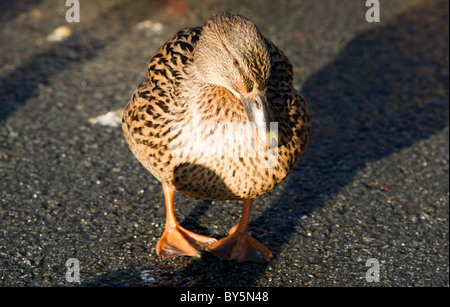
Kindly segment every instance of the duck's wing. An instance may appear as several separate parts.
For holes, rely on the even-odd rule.
[[[309,139],[311,127],[309,112],[305,98],[293,87],[293,68],[291,63],[285,54],[271,41],[266,39],[267,46],[268,46],[271,58],[271,75],[269,81],[267,94],[268,100],[275,116],[275,120],[278,124],[278,128],[280,151],[280,159],[285,160],[285,165],[290,169],[299,159],[304,151]]]
[[[180,89],[180,84],[185,76],[185,68],[193,59],[193,53],[201,32],[201,26],[192,28],[186,28],[179,31],[161,47],[157,51],[148,65],[148,80],[140,84],[133,94],[123,112],[122,126],[126,139],[132,151],[141,163],[160,180],[155,171],[155,167],[162,161],[169,160],[169,151],[167,147],[170,142],[169,137],[169,132],[175,117],[180,115],[177,100]]]
[[[152,58],[148,66],[148,81],[144,82],[137,88],[125,109],[124,116],[124,121],[127,125],[134,121],[139,120],[135,115],[133,118],[133,113],[140,113],[145,110],[141,104],[136,102],[141,98],[147,101],[146,106],[150,106],[153,110],[148,110],[150,114],[146,118],[151,121],[156,116],[171,112],[170,111],[171,104],[176,104],[177,102],[175,98],[178,94],[180,83],[185,76],[185,68],[193,59],[193,52],[197,42],[201,33],[201,27],[186,28],[179,31],[170,39],[164,45],[160,47]]]
[[[287,93],[292,85],[293,77],[293,68],[291,63],[286,55],[274,43],[267,39],[265,39],[267,45],[269,50],[271,61],[271,74],[268,87],[268,90],[279,93]]]

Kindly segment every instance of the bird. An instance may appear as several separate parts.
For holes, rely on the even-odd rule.
[[[311,122],[306,100],[293,86],[293,67],[286,55],[272,42],[266,38],[252,21],[237,13],[221,12],[210,16],[202,26],[184,28],[180,30],[155,52],[148,66],[148,79],[137,87],[123,112],[122,125],[125,139],[132,153],[151,174],[161,182],[166,208],[166,218],[164,230],[156,246],[156,255],[166,258],[178,256],[202,257],[203,252],[209,252],[224,260],[244,261],[265,263],[274,257],[269,249],[251,235],[249,224],[253,201],[270,191],[286,178],[305,151],[311,132]],[[181,226],[176,218],[174,208],[174,196],[175,192],[199,199],[212,201],[237,200],[243,201],[242,215],[237,225],[230,229],[229,235],[219,240],[192,232]]]

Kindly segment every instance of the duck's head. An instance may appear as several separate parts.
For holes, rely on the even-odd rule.
[[[229,13],[219,13],[209,18],[203,27],[202,34],[198,42],[194,56],[194,63],[199,77],[205,82],[225,87],[242,101],[250,121],[254,123],[258,138],[266,147],[270,147],[270,139],[268,135],[270,121],[270,114],[267,102],[266,95],[270,74],[271,63],[269,50],[265,41],[258,28],[248,19],[240,15]]]

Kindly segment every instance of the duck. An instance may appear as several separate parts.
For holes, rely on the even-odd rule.
[[[311,133],[311,122],[306,100],[293,86],[293,67],[286,55],[273,43],[263,35],[254,23],[242,15],[228,12],[221,12],[209,17],[202,26],[184,28],[180,30],[155,52],[148,66],[148,79],[137,87],[123,112],[122,127],[125,139],[131,151],[137,159],[161,184],[165,200],[166,216],[164,231],[156,246],[156,255],[166,258],[178,256],[201,257],[203,252],[210,252],[221,259],[262,263],[268,262],[273,256],[269,249],[251,235],[249,225],[251,210],[254,200],[269,192],[285,179],[304,153]],[[174,204],[175,192],[196,198],[211,201],[238,200],[243,202],[242,214],[237,225],[231,228],[228,235],[220,240],[192,232],[181,226],[175,217]]]

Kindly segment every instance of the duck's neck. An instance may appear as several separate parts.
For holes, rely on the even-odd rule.
[[[194,65],[185,69],[186,74],[186,78],[180,91],[179,101],[186,113],[186,118],[194,117],[200,115],[204,121],[221,122],[247,122],[248,120],[243,104],[234,94],[225,87],[209,82],[202,77]]]
[[[207,88],[220,86],[226,89],[239,99],[239,94],[231,88],[225,84],[223,84],[222,80],[218,78],[214,79],[215,78],[207,76],[193,63],[186,68],[186,72],[187,78],[183,89],[186,93],[190,93],[189,97],[196,97],[192,95],[195,94],[199,95],[207,89]]]
[[[186,76],[182,86],[180,90],[180,100],[185,107],[188,107],[195,103],[201,95],[203,91],[203,89],[207,87],[208,83],[200,76],[194,64],[192,64],[185,68]]]

